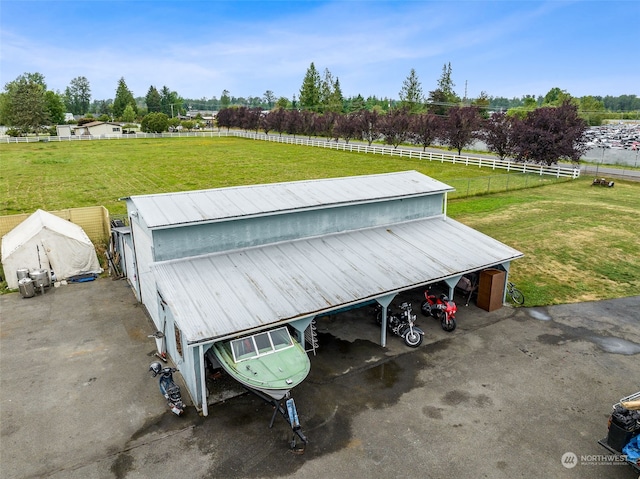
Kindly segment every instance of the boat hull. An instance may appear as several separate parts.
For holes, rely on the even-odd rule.
[[[223,369],[233,378],[247,388],[258,391],[276,400],[280,400],[285,397],[290,390],[302,382],[307,376],[310,370],[310,362],[308,356],[300,344],[294,341],[292,345],[284,350],[276,351],[270,354],[236,362],[231,351],[230,342],[215,343],[211,349]]]

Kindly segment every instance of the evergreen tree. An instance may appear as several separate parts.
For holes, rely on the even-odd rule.
[[[167,86],[163,86],[163,87],[160,93],[161,99],[161,112],[172,118],[179,115],[184,112],[184,107],[183,109],[184,102],[177,92],[170,90]]]
[[[305,75],[300,91],[299,102],[300,108],[318,112],[321,110],[321,81],[320,76],[315,67],[314,63],[312,62]]]
[[[451,77],[452,73],[451,63],[444,65],[441,77],[438,81],[436,89],[429,92],[428,100],[429,106],[428,105],[429,112],[440,115],[446,115],[450,107],[460,102],[460,100],[453,90],[454,84]]]
[[[147,111],[150,113],[155,112],[162,112],[162,98],[156,87],[152,85],[149,89],[145,98],[145,102],[147,107]]]
[[[349,112],[360,111],[365,110],[366,107],[364,97],[363,99],[362,95],[358,94],[357,96],[349,99],[347,103],[348,103],[348,110]]]
[[[132,93],[127,86],[124,78],[121,78],[118,82],[118,86],[116,92],[116,94],[113,105],[113,114],[115,118],[119,118],[122,116],[127,105],[131,105],[135,113],[137,114],[137,106],[134,97]]]
[[[449,100],[452,103],[460,101],[458,97],[453,90],[454,84],[451,77],[452,71],[451,62],[443,66],[442,74],[438,82],[437,88],[442,91]]]
[[[229,107],[231,103],[231,99],[229,95],[229,91],[225,89],[224,91],[223,89],[222,95],[220,101],[220,108],[222,109],[227,108]]]
[[[320,102],[321,106],[319,110],[321,112],[328,111],[330,101],[332,96],[334,80],[332,75],[329,70],[325,67],[324,73],[324,77],[321,81],[319,86],[320,96]]]
[[[344,100],[340,86],[339,79],[336,77],[328,103],[325,111],[329,111],[338,113],[342,113],[344,110]]]
[[[402,108],[406,108],[409,113],[419,113],[423,108],[424,99],[421,84],[416,73],[415,69],[411,69],[410,73],[403,83],[403,86],[399,94]]]

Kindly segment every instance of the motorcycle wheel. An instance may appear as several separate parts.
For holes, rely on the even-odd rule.
[[[405,344],[410,347],[414,348],[419,347],[423,340],[423,336],[419,333],[415,331],[409,330],[404,337]]]
[[[429,304],[427,300],[424,300],[421,304],[421,308],[420,306],[421,311],[424,316],[430,316],[431,314],[431,309]]]
[[[445,314],[443,314],[441,318],[441,326],[443,330],[447,332],[451,332],[455,330],[457,325],[456,322],[455,318],[451,318],[448,322]]]

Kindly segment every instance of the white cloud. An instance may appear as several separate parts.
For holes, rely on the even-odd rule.
[[[320,74],[328,67],[348,97],[357,94],[396,97],[410,70],[415,67],[425,93],[434,88],[444,65],[450,61],[457,92],[461,94],[468,79],[470,98],[484,91],[494,96],[544,95],[554,85],[574,94],[615,95],[637,91],[638,62],[629,62],[635,43],[622,41],[632,35],[619,29],[601,30],[598,44],[586,28],[600,19],[582,15],[583,26],[574,26],[574,20],[583,9],[615,15],[616,2],[606,9],[596,2],[416,2],[351,1],[347,2],[301,2],[223,3],[200,2],[162,3],[144,2],[120,3],[126,14],[120,12],[108,2],[58,3],[50,15],[32,10],[29,23],[9,22],[5,14],[0,21],[0,78],[3,84],[26,72],[41,72],[52,89],[64,90],[75,76],[87,76],[95,99],[113,98],[119,78],[124,77],[135,96],[144,96],[150,86],[167,86],[185,98],[219,97],[225,88],[235,96],[260,96],[267,90],[290,98],[298,92],[307,68],[313,61]],[[590,69],[584,69],[585,55],[597,56],[599,51],[609,52]],[[556,52],[575,51],[574,55],[565,54],[556,62]],[[628,60],[615,68],[616,57]],[[78,12],[85,13],[83,17],[72,16]],[[576,37],[584,29],[586,37]],[[604,69],[609,77],[599,77]]]

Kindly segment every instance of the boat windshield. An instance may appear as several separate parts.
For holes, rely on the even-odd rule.
[[[281,350],[285,349],[293,345],[293,341],[286,326],[274,330],[258,333],[254,335],[234,340],[231,343],[231,348],[235,362],[237,362],[262,356]]]

